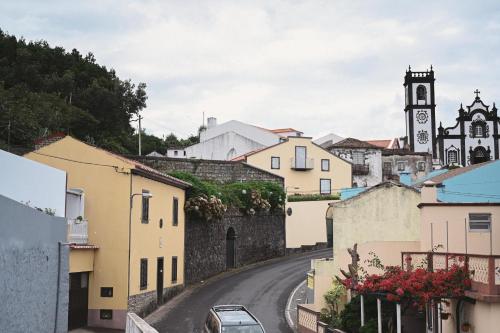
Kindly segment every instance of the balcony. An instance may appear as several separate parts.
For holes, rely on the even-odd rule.
[[[355,175],[368,175],[369,173],[369,165],[359,164],[353,164],[352,167],[352,174]]]
[[[402,252],[402,267],[408,269],[421,267],[430,271],[437,270],[446,270],[455,264],[461,266],[467,266],[471,275],[471,290],[466,291],[466,296],[487,302],[500,302],[500,255],[484,255],[457,253],[423,252]]]
[[[88,244],[88,221],[84,219],[68,219],[68,226],[67,239],[68,243],[81,244]]]
[[[314,168],[314,159],[301,159],[291,158],[291,168],[298,171],[311,170]]]

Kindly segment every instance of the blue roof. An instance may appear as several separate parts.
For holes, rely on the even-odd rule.
[[[412,185],[426,181],[436,176],[440,175],[449,171],[448,169],[444,169],[444,168],[442,169],[434,170],[423,176],[415,180]]]
[[[347,188],[341,189],[340,194],[341,195],[340,199],[343,200],[349,199],[363,192],[369,188],[370,187],[357,187],[355,188]]]
[[[444,202],[468,203],[487,202],[500,202],[500,159],[474,169],[467,171],[446,179],[442,181],[443,187],[438,187],[438,200]]]

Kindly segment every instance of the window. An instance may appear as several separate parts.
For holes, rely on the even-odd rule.
[[[405,171],[405,168],[406,166],[404,161],[399,161],[398,163],[397,161],[398,171]]]
[[[159,227],[160,229],[163,228],[163,219],[160,218],[159,223]]]
[[[352,160],[353,164],[358,165],[364,165],[365,163],[365,156],[364,152],[357,151],[353,151],[352,154]]]
[[[475,131],[474,129],[475,137],[483,137],[483,126],[479,124],[475,126]]]
[[[178,198],[174,197],[173,200],[173,217],[172,222],[173,220],[173,226],[178,226],[178,219],[179,211]]]
[[[143,257],[140,261],[140,290],[143,290],[147,288],[147,284],[148,264],[148,260],[144,258]]]
[[[146,225],[149,221],[149,197],[146,197],[142,196],[142,217],[141,219],[143,224],[144,222]],[[149,191],[147,190],[142,190],[142,193],[149,193]]]
[[[469,231],[482,232],[490,232],[491,228],[491,214],[487,213],[473,213],[469,214]]]
[[[426,100],[427,90],[426,92],[426,87],[423,85],[419,85],[417,88],[417,100]]]
[[[329,171],[330,169],[330,160],[328,159],[322,159],[321,162],[321,170],[324,171]]]
[[[426,167],[426,163],[424,161],[421,161],[417,162],[417,170],[419,171],[423,171],[421,172],[425,171]]]
[[[174,151],[174,156],[178,156],[178,151],[176,151],[178,150]]]
[[[449,151],[448,152],[448,164],[454,164],[458,162],[458,155],[456,150],[451,150]]]
[[[320,194],[326,194],[324,195],[331,194],[331,180],[329,179],[320,179]]]
[[[387,174],[393,173],[392,172],[392,163],[390,162],[384,162],[383,165],[383,172]]]
[[[280,157],[273,157],[275,156],[271,157],[271,169],[280,169]]]
[[[177,281],[177,262],[178,260],[176,256],[172,257],[172,275],[171,277],[172,283],[176,283]]]
[[[183,155],[186,156],[186,151],[183,151]]]
[[[113,287],[101,287],[100,293],[101,295],[101,297],[113,297]]]
[[[105,320],[112,320],[112,315],[113,311],[109,309],[101,309],[100,312],[100,319]]]
[[[305,169],[306,167],[306,161],[307,151],[305,146],[296,146],[295,149],[295,168],[300,169]]]

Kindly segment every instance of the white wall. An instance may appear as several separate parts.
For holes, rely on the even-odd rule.
[[[186,148],[185,147],[187,158],[195,158],[215,160],[229,160],[236,157],[257,149],[260,149],[266,146],[259,143],[248,138],[231,131],[210,139],[191,146]],[[278,143],[278,139],[277,141],[272,144]]]
[[[31,160],[0,150],[0,194],[10,198],[19,202],[28,203],[31,207],[48,208],[55,210],[55,215],[65,217],[66,183],[66,174],[65,172]]]
[[[203,142],[229,132],[233,132],[256,142],[264,146],[269,146],[279,142],[280,136],[267,130],[235,120],[232,120],[227,122],[208,129],[204,131],[200,134],[200,142]]]

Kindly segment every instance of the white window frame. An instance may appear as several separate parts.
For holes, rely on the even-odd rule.
[[[320,191],[319,191],[321,195],[327,195],[331,194],[331,179],[329,179],[321,178],[320,181]],[[328,183],[328,191],[324,190],[323,183],[327,181]]]
[[[271,169],[280,169],[280,157],[276,156],[271,156]],[[276,161],[277,161],[277,166],[273,163]]]
[[[426,166],[424,161],[418,161],[417,164],[417,171],[424,172],[426,170]]]
[[[406,169],[406,162],[404,161],[398,161],[397,164],[397,170],[400,171],[405,171]],[[403,167],[401,170],[400,165],[404,166]]]
[[[447,155],[448,160],[448,164],[454,164],[458,163],[458,152],[455,150],[449,150],[447,153],[448,157]],[[455,156],[455,161],[450,161],[450,153]]]
[[[482,232],[487,233],[491,232],[491,213],[469,213],[469,222],[468,224],[469,232]],[[488,227],[486,228],[478,228],[476,227],[480,225],[483,225]],[[473,217],[478,219],[475,221],[473,221]],[[483,218],[478,218],[481,217]]]
[[[328,159],[321,159],[321,170],[324,171],[330,171],[330,160]],[[324,163],[326,163],[326,168],[324,164]]]

